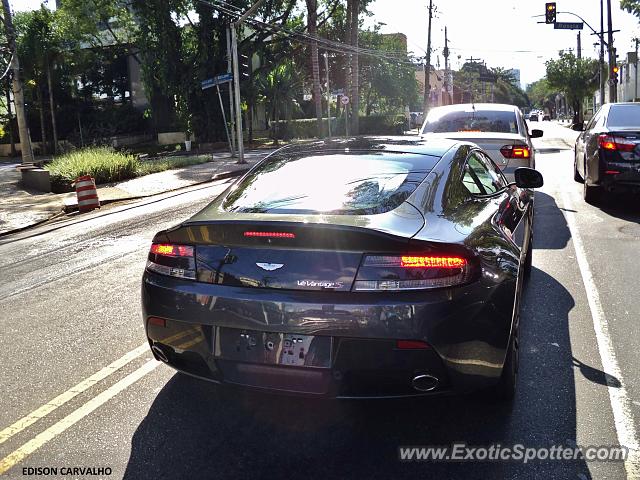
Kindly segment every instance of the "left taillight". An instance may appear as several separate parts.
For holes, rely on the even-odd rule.
[[[366,255],[358,272],[354,287],[354,291],[396,291],[417,290],[455,286],[469,282],[472,276],[472,264],[467,258],[457,255]]]
[[[148,270],[160,274],[185,279],[196,280],[196,275],[195,247],[189,245],[185,245],[158,243],[153,243],[150,250],[146,267]]]
[[[518,145],[504,145],[500,150],[501,153],[506,159],[519,158],[527,159],[531,157],[531,152],[528,146]]]

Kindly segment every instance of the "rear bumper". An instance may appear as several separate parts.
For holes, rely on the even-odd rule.
[[[394,397],[466,392],[493,385],[499,380],[510,335],[516,283],[515,275],[487,273],[473,284],[453,289],[417,293],[387,294],[358,294],[350,292],[305,292],[221,286],[182,280],[145,272],[142,284],[143,317],[149,343],[162,353],[169,365],[186,373],[208,380],[275,392],[335,398]],[[330,338],[331,352],[328,362],[317,367],[302,367],[252,361],[241,361],[224,354],[224,336],[231,331],[254,339],[255,348],[263,349],[264,335],[292,334]],[[436,388],[429,392],[414,390],[411,380],[418,375],[430,375],[438,380]],[[395,341],[403,339],[420,340],[429,343],[429,349],[398,350]],[[164,326],[147,322],[149,316],[164,319]]]
[[[640,165],[614,164],[609,163],[600,173],[599,185],[608,191],[635,192],[640,194]]]

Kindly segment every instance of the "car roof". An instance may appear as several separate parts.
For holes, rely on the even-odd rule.
[[[448,112],[465,111],[469,111],[475,108],[475,110],[508,111],[514,111],[519,109],[516,106],[507,104],[489,103],[469,103],[465,104],[459,104],[436,107],[432,109],[432,111],[436,110],[439,112]]]
[[[409,153],[441,157],[461,141],[442,138],[434,139],[428,139],[417,136],[364,136],[345,138],[338,138],[316,141],[302,142],[289,145],[273,153],[275,154],[288,155],[323,154],[350,151],[370,152],[375,151],[381,151]]]

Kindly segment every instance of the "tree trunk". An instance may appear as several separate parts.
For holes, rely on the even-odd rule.
[[[3,18],[6,34],[10,50],[12,54],[11,61],[11,68],[13,72],[12,90],[13,92],[21,147],[22,163],[30,163],[34,161],[33,157],[27,123],[24,96],[23,86],[20,75],[20,67],[15,39],[15,30],[13,26],[9,0],[2,0],[4,13]]]
[[[359,135],[359,57],[357,53],[352,54],[352,64],[351,73],[352,77],[351,84],[350,102],[352,110],[351,125],[352,123],[351,134],[354,135]],[[350,42],[353,47],[358,48],[359,16],[360,0],[350,0],[353,3],[352,8]]]
[[[351,31],[353,12],[353,0],[347,0],[346,22],[345,29],[345,36],[344,43],[351,44]],[[347,61],[345,70],[346,74],[345,91],[345,95],[349,96],[351,94],[352,86],[352,55],[350,52],[347,56]],[[345,107],[345,113],[349,107]]]
[[[11,106],[10,92],[11,86],[11,81],[7,78],[7,88],[5,92],[6,94],[6,99],[7,111],[9,120],[8,124],[11,149],[11,156],[13,157],[17,156],[17,152],[15,147],[14,132],[12,113]]]
[[[39,112],[41,131],[41,148],[40,150],[42,154],[46,154],[48,149],[47,148],[47,144],[45,122],[45,109],[44,94],[39,83],[36,90],[39,107]]]
[[[322,104],[321,99],[320,76],[318,48],[317,42],[311,43],[311,62],[313,85],[312,95],[314,104],[317,123],[317,137],[321,139],[324,135],[322,121]],[[307,15],[307,27],[309,35],[313,37],[317,36],[317,0],[306,0],[308,14]]]
[[[50,105],[51,115],[52,128],[53,144],[53,153],[56,154],[58,153],[58,146],[57,125],[55,113],[55,107],[52,82],[51,68],[51,64],[49,60],[47,60],[47,80],[48,84]]]

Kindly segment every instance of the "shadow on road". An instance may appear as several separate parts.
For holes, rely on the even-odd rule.
[[[605,213],[609,215],[629,222],[640,223],[640,197],[638,194],[624,193],[609,193],[604,196],[601,202],[598,206]]]
[[[541,270],[534,269],[524,299],[522,315],[521,369],[517,397],[512,406],[488,403],[475,396],[399,401],[326,401],[263,395],[217,386],[179,374],[174,375],[156,397],[147,415],[134,434],[131,453],[124,479],[167,478],[291,478],[295,477],[450,478],[591,478],[584,462],[536,462],[525,465],[515,462],[485,463],[401,463],[398,459],[398,447],[450,445],[456,441],[478,446],[523,444],[527,447],[550,447],[557,444],[576,445],[576,415],[574,381],[574,359],[569,344],[568,313],[574,306],[574,300],[561,284]]]
[[[564,216],[553,197],[540,191],[536,191],[535,196],[534,250],[557,249],[564,249],[572,237]]]

